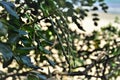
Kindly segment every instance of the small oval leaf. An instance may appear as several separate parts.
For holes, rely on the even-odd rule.
[[[92,16],[99,16],[97,13],[93,13]]]
[[[93,17],[93,21],[99,21],[99,18],[95,17],[94,19]]]
[[[93,25],[98,26],[98,23],[96,22],[93,23],[95,24]]]
[[[93,7],[92,11],[93,10],[95,11],[98,10],[98,7]]]

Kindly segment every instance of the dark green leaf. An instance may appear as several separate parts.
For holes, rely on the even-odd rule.
[[[27,76],[27,80],[39,80],[39,79],[36,75],[30,74]]]
[[[74,11],[73,9],[68,9],[67,14],[68,16],[72,16]]]
[[[73,8],[73,4],[69,2],[66,2],[66,6],[69,8]]]
[[[11,63],[12,57],[13,59],[13,55],[12,51],[6,44],[0,43],[0,54],[1,52],[4,60],[4,67],[7,67],[8,64]]]
[[[50,54],[52,52],[48,51],[50,50],[44,49],[44,51],[46,54]]]
[[[41,74],[37,74],[37,76],[38,76],[40,80],[47,80],[46,76],[45,76]]]
[[[84,13],[84,16],[87,17],[88,16],[87,13]]]
[[[32,73],[31,71],[31,75],[30,73],[27,78],[31,78],[30,80],[38,80],[36,79],[41,80],[47,80],[47,77],[42,74],[39,73],[35,71],[33,71]],[[31,77],[35,77],[33,78]]]
[[[40,62],[44,62],[42,61],[47,60],[47,57],[45,56],[40,56]]]
[[[21,56],[21,59],[24,64],[29,67],[34,68],[40,68],[38,67],[33,65],[33,63],[31,61],[30,57],[26,56]]]
[[[77,19],[80,19],[76,16],[73,16],[72,19],[73,21],[77,26],[80,30],[85,31],[82,26],[81,26],[79,22],[77,22]]]
[[[94,25],[97,26],[99,24],[96,22],[94,22]]]
[[[5,61],[8,61],[12,58],[13,54],[10,48],[6,46],[8,45],[1,43],[0,44],[0,51],[2,54]]]
[[[85,31],[83,28],[80,24],[76,24],[80,30]]]
[[[31,61],[30,57],[24,55],[22,56],[15,56],[15,58],[20,65],[26,65],[28,67],[36,69],[43,69],[39,67],[34,65],[33,64]]]
[[[39,46],[40,51],[44,53],[48,54],[52,53],[50,51],[46,49],[41,46]]]
[[[0,5],[1,3],[10,14],[18,19],[19,17],[16,12],[15,10],[14,12],[13,8],[12,10],[13,4],[8,2],[2,1],[0,1]],[[11,6],[12,6],[12,7],[11,8]]]
[[[26,31],[22,30],[14,30],[20,34],[18,35],[27,35],[28,33]]]
[[[18,49],[23,50],[32,50],[36,48],[34,47],[21,47]]]
[[[102,7],[103,10],[107,10],[108,8],[108,6],[106,6]]]
[[[45,19],[45,23],[51,23],[51,20],[49,19]]]
[[[15,3],[18,4],[20,3],[20,0],[15,0]]]
[[[0,36],[5,36],[8,32],[6,25],[4,25],[1,21],[0,24]]]
[[[80,10],[80,14],[83,15],[85,14],[85,11],[84,10]]]
[[[98,0],[99,2],[103,2],[105,0]]]
[[[8,71],[9,73],[14,71],[16,68],[8,67]]]
[[[52,74],[50,68],[48,66],[48,73],[49,75],[47,76],[52,77]]]
[[[2,1],[5,3],[11,7],[11,8],[15,8],[15,6],[12,2],[8,2]]]
[[[32,27],[28,26],[24,26],[24,30],[28,32],[29,33],[33,33],[34,31],[34,29]]]
[[[93,7],[92,11],[93,10],[98,10],[98,7]]]
[[[50,65],[54,67],[55,67],[56,63],[55,65],[55,62],[49,59],[47,59]]]
[[[16,50],[14,51],[17,53],[19,53],[19,55],[24,55],[29,53],[31,49],[32,50],[36,48],[34,47],[27,47],[17,46]]]
[[[95,17],[94,19],[93,17],[93,21],[99,21],[99,18]]]
[[[103,2],[103,3],[98,4],[102,7],[106,6],[106,3]]]
[[[97,13],[93,13],[92,16],[98,16],[98,14]]]
[[[16,44],[20,37],[19,35],[12,33],[12,35],[9,35],[8,43],[12,44]]]
[[[21,39],[21,41],[24,45],[24,46],[28,47],[31,46],[32,40],[26,37],[27,36],[23,36],[19,39]]]
[[[85,9],[84,8],[85,12],[89,12],[89,9]]]
[[[8,64],[9,66],[12,62],[13,60],[13,56],[9,61],[5,62],[4,60],[3,64],[3,68],[8,67]]]
[[[81,19],[83,20],[85,17],[81,15],[80,18]]]

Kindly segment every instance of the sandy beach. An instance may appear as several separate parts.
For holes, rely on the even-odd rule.
[[[119,27],[120,25],[120,23],[118,24],[119,23],[115,23],[115,19],[117,16],[120,21],[120,14],[117,14],[113,13],[115,14],[111,13],[97,12],[99,15],[100,20],[98,22],[98,26],[94,26],[94,22],[92,20],[93,16],[91,14],[94,12],[90,12],[88,15],[88,17],[87,17],[82,21],[82,25],[87,32],[90,32],[94,30],[95,29],[100,29],[100,27],[103,27],[109,25],[107,24],[112,24],[114,26]]]

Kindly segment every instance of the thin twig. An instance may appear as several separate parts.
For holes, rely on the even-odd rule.
[[[55,26],[53,22],[51,16],[50,19],[52,23],[54,32],[56,33],[58,39],[62,49],[63,54],[65,57],[67,63],[70,64],[69,59],[68,59],[66,54],[65,51],[64,47],[63,47],[61,39],[58,33],[55,28]]]

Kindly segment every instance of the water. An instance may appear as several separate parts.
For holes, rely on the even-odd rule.
[[[109,13],[120,14],[120,0],[105,0],[105,1],[109,7],[108,11]]]
[[[119,3],[120,3],[120,0],[105,0],[105,2],[114,4]]]

